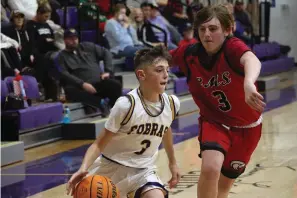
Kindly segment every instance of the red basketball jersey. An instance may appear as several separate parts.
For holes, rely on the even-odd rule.
[[[171,51],[175,64],[179,65],[180,69],[187,75],[189,90],[195,102],[198,106],[200,110],[200,114],[207,119],[229,126],[247,126],[257,121],[262,114],[252,109],[245,101],[244,84],[244,72],[243,67],[240,63],[240,58],[249,48],[238,39],[233,37],[226,40],[220,51],[209,60],[207,60],[207,55],[201,43],[182,47],[175,50]]]

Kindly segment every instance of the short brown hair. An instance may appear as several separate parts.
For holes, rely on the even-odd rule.
[[[156,64],[157,61],[164,60],[168,61],[169,65],[171,64],[172,58],[171,54],[168,51],[166,47],[162,45],[159,45],[149,49],[142,49],[136,52],[136,54],[134,58],[134,69],[136,70],[140,68],[141,67]]]
[[[38,14],[43,14],[47,13],[52,12],[52,9],[49,3],[44,3],[46,4],[39,5],[37,11]]]
[[[194,26],[195,29],[198,30],[199,26],[204,23],[209,21],[215,17],[220,21],[222,28],[226,29],[225,30],[229,28],[231,29],[233,25],[233,19],[227,8],[223,5],[213,5],[215,6],[210,6],[202,8],[200,11],[198,11],[195,17]]]
[[[126,9],[127,10],[126,6],[124,4],[120,3],[116,4],[113,8],[113,14],[119,13],[118,12],[122,9]]]

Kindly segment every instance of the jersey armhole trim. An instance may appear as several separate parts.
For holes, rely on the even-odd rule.
[[[244,69],[243,67],[243,70],[242,70],[235,66],[231,64],[231,63],[225,51],[224,52],[225,59],[229,67],[237,74],[244,77],[245,76]],[[249,51],[252,51],[250,50],[246,50],[243,54]]]
[[[173,98],[171,98],[173,97],[168,95],[169,100],[171,109],[172,111],[172,120],[175,120],[176,116],[176,110]]]
[[[129,94],[126,95],[126,96],[129,100],[131,104],[131,105],[125,117],[121,123],[122,126],[127,124],[130,120],[134,111],[135,104],[135,100],[133,96]]]

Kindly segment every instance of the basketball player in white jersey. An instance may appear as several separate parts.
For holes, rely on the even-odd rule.
[[[168,183],[170,189],[178,183],[180,176],[174,153],[172,136],[172,132],[170,126],[180,108],[180,102],[176,96],[164,93],[168,78],[169,64],[171,57],[165,47],[158,46],[151,49],[144,49],[137,52],[134,60],[135,68],[135,72],[140,84],[139,88],[134,89],[125,96],[120,97],[115,104],[105,125],[105,129],[100,134],[96,140],[89,148],[86,153],[82,164],[79,170],[72,176],[67,185],[67,194],[73,194],[76,184],[88,175],[100,175],[109,177],[116,185],[119,189],[121,198],[159,198],[168,197],[168,193],[162,182],[157,175],[157,170],[154,164],[157,158],[158,148],[162,142],[169,161],[169,166],[172,176]]]

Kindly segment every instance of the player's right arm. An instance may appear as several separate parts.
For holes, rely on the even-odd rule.
[[[172,62],[173,66],[175,66],[179,67],[181,71],[186,72],[184,71],[185,65],[184,56],[186,49],[191,45],[183,45],[173,50],[171,50],[169,51],[172,57]]]
[[[74,193],[76,184],[80,181],[88,174],[88,170],[90,166],[91,166],[101,153],[101,151],[103,151],[105,147],[112,138],[114,134],[114,133],[106,129],[103,129],[103,130],[92,145],[89,147],[84,157],[82,164],[80,168],[77,172],[73,174],[71,178],[67,184],[67,195],[71,194],[71,197]]]
[[[76,184],[80,181],[88,174],[88,170],[90,167],[101,154],[104,149],[110,141],[114,135],[118,132],[121,127],[121,123],[124,118],[126,115],[131,105],[127,97],[120,97],[116,102],[113,108],[112,109],[108,119],[105,124],[105,127],[98,137],[96,139],[93,144],[89,147],[85,155],[81,166],[79,170],[75,173],[72,176],[67,184],[67,192],[68,196],[69,194],[73,195],[75,188]]]

